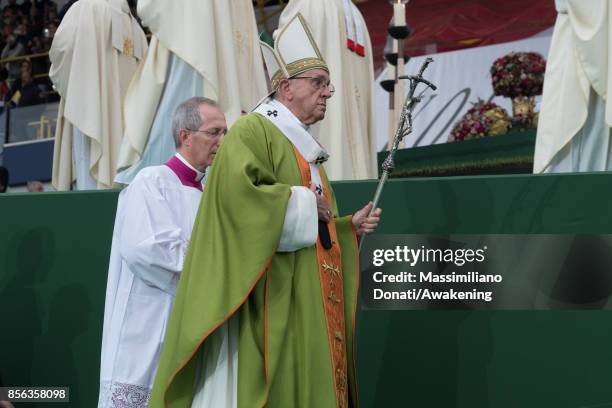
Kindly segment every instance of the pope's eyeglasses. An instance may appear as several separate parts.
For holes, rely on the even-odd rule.
[[[327,87],[331,95],[333,95],[335,91],[335,88],[333,84],[331,84],[330,80],[321,77],[299,76],[295,76],[297,77],[288,78],[289,80],[300,79],[306,79],[310,80],[311,85],[317,90],[321,90]]]

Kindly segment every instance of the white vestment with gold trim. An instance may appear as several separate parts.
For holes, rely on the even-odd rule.
[[[251,110],[267,89],[263,64],[258,45],[258,37],[253,6],[251,0],[176,0],[170,8],[167,1],[151,0],[139,0],[138,5],[138,15],[153,34],[150,51],[135,77],[126,96],[126,130],[118,164],[119,173],[116,179],[118,183],[128,184],[139,170],[147,166],[164,163],[175,152],[170,130],[172,114],[175,108],[186,99],[193,96],[203,96],[217,101],[230,126],[242,114]]]
[[[69,9],[57,30],[49,54],[51,64],[49,75],[61,97],[56,132],[53,166],[52,183],[57,190],[70,190],[75,180],[78,188],[112,188],[123,131],[122,101],[139,61],[145,54],[147,47],[145,35],[136,21],[131,15],[126,0],[80,0]]]

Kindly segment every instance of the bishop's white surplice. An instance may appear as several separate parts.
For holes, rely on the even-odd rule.
[[[193,225],[201,197],[201,181],[203,174],[190,167],[178,153],[166,165],[150,167],[142,170],[128,187],[120,193],[113,236],[106,295],[101,361],[99,408],[116,407],[135,408],[146,407],[154,379],[179,277],[187,251]]]

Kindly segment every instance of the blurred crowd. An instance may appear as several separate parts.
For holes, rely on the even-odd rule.
[[[9,172],[6,167],[0,166],[0,194],[8,192],[9,180]],[[45,190],[44,184],[40,181],[36,180],[32,180],[27,182],[25,191],[30,192],[44,192]],[[2,404],[0,404],[0,408],[4,408]]]
[[[61,19],[68,9],[76,0],[67,2],[59,10],[56,3],[52,0],[22,0],[18,5],[17,0],[7,0],[7,4],[2,7],[0,23],[0,50],[0,98],[3,107],[7,104],[14,106],[27,106],[49,101],[57,96],[52,92],[52,87],[47,75],[49,68],[49,59],[44,53],[48,52],[53,38]],[[25,59],[21,56],[30,56]]]

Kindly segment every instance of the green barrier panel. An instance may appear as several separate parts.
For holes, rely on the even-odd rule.
[[[362,407],[604,407],[612,404],[612,313],[605,311],[369,311],[358,314],[357,355]],[[107,268],[117,195],[117,191],[103,192],[22,194],[0,196],[1,231],[0,238],[0,321],[2,332],[0,343],[0,374],[5,385],[70,386],[72,403],[53,406],[95,407],[97,400],[101,330]],[[612,184],[612,173],[547,176],[501,176],[390,180],[380,203],[384,210],[380,233],[611,233],[612,229],[608,200],[602,199]],[[373,181],[334,183],[342,214],[356,210],[371,198],[377,184]],[[43,404],[18,404],[37,408]]]
[[[97,406],[100,351],[106,278],[117,197],[117,192],[97,192],[9,194],[0,196],[0,217],[2,228],[0,235],[0,375],[5,386],[69,386],[71,404],[56,403],[51,406],[90,407]],[[48,403],[17,403],[16,407],[49,407]]]
[[[452,407],[479,408],[612,407],[612,312],[606,311],[368,311],[358,314],[357,363],[359,371],[361,403],[363,407]],[[612,181],[612,174],[595,174],[458,177],[450,178],[392,180],[387,184],[380,206],[384,209],[380,233],[515,233],[609,233],[612,229],[609,201],[605,199]],[[356,183],[342,182],[334,186],[342,213],[354,211],[373,195],[375,183]]]

